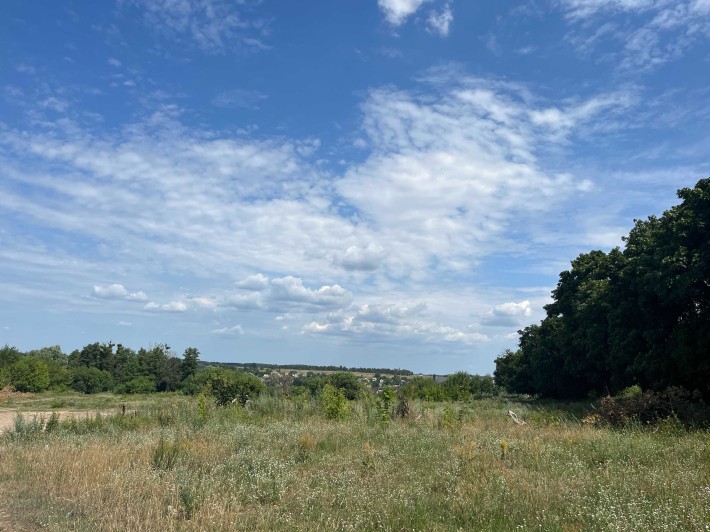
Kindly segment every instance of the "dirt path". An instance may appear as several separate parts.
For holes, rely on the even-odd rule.
[[[26,421],[32,420],[34,416],[40,416],[44,417],[45,421],[55,412],[60,415],[60,419],[93,417],[98,413],[105,415],[114,414],[116,410],[100,411],[83,411],[61,410],[54,410],[52,411],[24,411],[20,412],[24,417]],[[0,409],[0,433],[5,431],[14,427],[14,420],[18,411],[14,409]],[[0,525],[0,531],[4,530]]]

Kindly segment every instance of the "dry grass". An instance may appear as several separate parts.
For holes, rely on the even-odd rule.
[[[510,404],[486,400],[444,411],[442,405],[417,409],[418,421],[380,422],[366,405],[357,405],[353,419],[338,423],[323,420],[314,405],[264,404],[249,408],[212,409],[199,420],[194,402],[171,399],[166,405],[153,407],[131,419],[68,423],[49,433],[28,431],[6,435],[0,446],[0,480],[9,512],[18,529],[81,530],[524,530],[710,530],[710,437],[707,432],[687,433],[677,430],[615,432],[586,426],[560,416],[542,417],[526,426],[514,425],[506,414]],[[514,408],[529,420],[536,416],[520,404]],[[500,450],[503,439],[507,443],[504,458]]]

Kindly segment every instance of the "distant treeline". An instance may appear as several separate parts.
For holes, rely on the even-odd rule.
[[[406,397],[437,401],[460,400],[498,395],[499,391],[491,376],[479,376],[461,372],[451,375],[442,383],[430,377],[414,376],[409,371],[380,368],[351,368],[347,370],[341,366],[282,365],[254,363],[243,364],[233,363],[203,362],[197,349],[192,347],[186,349],[181,358],[177,357],[166,343],[134,350],[120,344],[96,342],[66,355],[58,345],[26,352],[7,345],[0,349],[0,389],[8,385],[21,392],[32,392],[73,390],[84,393],[110,392],[129,394],[178,391],[187,394],[203,394],[213,396],[218,403],[223,404],[236,400],[242,403],[262,393],[285,396],[320,397],[329,386],[342,392],[344,398],[350,400],[366,396],[371,393],[397,390]],[[271,370],[277,368],[299,369],[298,376]],[[381,374],[378,378],[360,377],[358,373]],[[316,371],[328,371],[327,375]]]
[[[259,369],[286,370],[294,370],[312,372],[325,371],[367,373],[386,375],[412,376],[413,372],[409,370],[403,369],[356,367],[351,367],[328,365],[287,364],[273,364],[258,362],[201,362],[201,364],[225,367],[236,369],[250,371]]]
[[[545,307],[547,317],[538,325],[531,325],[520,331],[519,350],[506,352],[496,360],[495,381],[510,391],[562,398],[583,397],[592,394],[615,394],[628,387],[638,385],[644,389],[663,390],[670,386],[681,387],[710,399],[710,178],[698,182],[694,188],[684,188],[677,192],[682,202],[659,216],[637,221],[625,240],[624,250],[616,248],[607,253],[598,250],[581,254],[572,262],[571,269],[560,274],[559,281],[552,294],[553,302]]]

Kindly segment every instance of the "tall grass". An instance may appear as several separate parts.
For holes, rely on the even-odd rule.
[[[632,427],[618,432],[586,426],[564,410],[490,400],[457,405],[413,404],[410,416],[402,420],[384,420],[376,400],[358,402],[347,420],[328,421],[319,401],[260,398],[241,407],[216,408],[200,399],[174,397],[138,408],[135,414],[57,422],[49,432],[26,422],[3,437],[0,447],[0,484],[4,501],[18,528],[42,527],[51,530],[438,530],[710,530],[710,435],[706,432],[685,432],[671,426],[652,432]],[[515,425],[506,414],[511,407],[528,420],[528,426]]]

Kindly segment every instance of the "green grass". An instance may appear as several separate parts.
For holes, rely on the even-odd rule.
[[[317,401],[262,398],[245,407],[217,408],[196,398],[154,396],[136,404],[136,414],[62,422],[49,433],[33,430],[7,433],[0,441],[0,493],[17,528],[60,530],[522,530],[710,530],[710,436],[707,431],[687,432],[670,424],[655,432],[634,427],[619,431],[587,426],[579,421],[580,412],[567,406],[487,400],[455,405],[415,404],[412,419],[383,422],[374,401],[359,401],[346,421],[327,421]],[[530,423],[525,426],[515,425],[506,414],[511,408]],[[507,445],[504,458],[500,450],[503,439]]]

